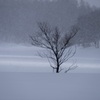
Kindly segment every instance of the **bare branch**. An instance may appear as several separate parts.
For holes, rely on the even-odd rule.
[[[71,70],[73,70],[77,68],[78,66],[74,64],[77,62],[75,62],[64,72],[66,73]]]
[[[32,41],[32,45],[39,47],[44,48],[48,51],[48,54],[45,54],[44,52],[44,54],[48,60],[48,61],[50,65],[53,69],[54,71],[55,69],[57,74],[58,73],[62,71],[63,69],[61,67],[62,64],[67,61],[72,57],[73,57],[76,52],[76,48],[73,52],[73,49],[71,48],[72,44],[70,41],[76,34],[78,32],[78,28],[74,27],[72,29],[70,33],[68,34],[62,35],[62,31],[61,33],[58,27],[53,27],[55,28],[50,27],[47,23],[43,22],[44,23],[39,22],[41,23],[38,23],[39,31],[40,32],[38,32],[33,36],[29,36]],[[70,71],[68,70],[73,69],[71,67],[67,70]]]

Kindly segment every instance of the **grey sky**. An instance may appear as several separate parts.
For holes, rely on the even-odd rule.
[[[76,20],[78,14],[77,10],[77,6],[75,10],[75,7],[70,5],[71,4],[70,2],[73,1],[74,3],[74,0],[69,0],[67,1],[71,1],[68,3],[66,3],[67,0],[60,0],[58,0],[62,2],[59,2],[56,7],[53,4],[48,6],[46,5],[44,6],[36,4],[30,1],[35,1],[33,0],[0,0],[0,38],[1,43],[3,41],[10,42],[15,41],[15,42],[29,41],[25,38],[29,37],[26,35],[33,33],[34,30],[36,26],[36,22],[39,21],[45,20],[50,22],[51,23],[56,23],[60,24],[64,28],[71,26]],[[85,0],[85,1],[89,1],[92,4],[99,5],[100,0]],[[23,39],[24,36],[24,41]],[[43,0],[45,1],[47,0]],[[95,1],[95,3],[93,2]],[[51,20],[52,18],[52,22]],[[20,39],[19,37],[20,35]],[[21,37],[22,35],[22,39]],[[67,4],[67,7],[66,5]]]
[[[94,6],[100,7],[100,0],[84,0],[87,2],[91,5]],[[79,1],[80,1],[81,0],[79,0]]]

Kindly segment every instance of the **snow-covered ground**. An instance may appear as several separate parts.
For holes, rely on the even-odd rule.
[[[0,75],[0,100],[100,100],[100,75],[99,73],[91,74],[78,74],[74,73],[62,74],[38,73],[27,73],[5,72],[1,72]]]
[[[43,50],[44,49],[37,48],[30,45],[14,44],[0,44],[0,72],[52,72],[52,68],[49,67],[49,65],[48,61],[44,58],[39,57],[37,53],[37,51],[42,52]],[[100,73],[100,48],[96,48],[92,47],[87,48],[77,47],[77,50],[75,56],[72,58],[73,60],[71,60],[68,62],[64,64],[64,66],[68,66],[72,63],[74,62],[72,61],[75,60],[78,67],[78,68],[73,71],[70,72],[80,72],[91,73],[89,72],[96,73]]]
[[[72,73],[63,74],[59,74],[49,73],[48,72],[52,72],[52,70],[49,66],[49,64],[45,58],[40,58],[37,54],[37,50],[42,52],[43,50],[44,49],[37,48],[30,45],[25,45],[17,44],[19,45],[13,44],[0,44],[0,100],[100,100],[100,48],[98,49],[97,49],[93,47],[83,49],[81,46],[81,48],[77,48],[77,52],[75,56],[73,57],[77,62],[78,68],[73,71],[71,71]],[[66,66],[70,65],[71,61],[68,62],[63,65]],[[43,72],[47,72],[48,73],[41,73]]]

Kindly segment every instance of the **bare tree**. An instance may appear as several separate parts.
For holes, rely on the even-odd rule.
[[[38,23],[39,31],[35,34],[34,34],[31,36],[30,37],[32,41],[32,45],[39,47],[45,48],[46,49],[48,53],[46,54],[47,53],[43,54],[47,57],[51,67],[52,67],[55,72],[56,70],[56,73],[58,73],[62,71],[63,69],[61,65],[65,62],[69,60],[72,56],[73,57],[76,52],[76,49],[73,51],[72,47],[73,43],[71,43],[71,39],[74,38],[74,37],[78,31],[78,28],[74,27],[72,29],[70,33],[69,34],[67,33],[63,34],[65,33],[60,32],[59,28],[57,27],[55,27],[53,28],[46,23],[45,22],[41,23],[42,22]],[[67,71],[71,70],[75,69],[75,66],[71,66],[64,72],[69,72]]]

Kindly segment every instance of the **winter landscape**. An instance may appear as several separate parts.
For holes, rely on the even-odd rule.
[[[100,1],[98,0],[8,0],[0,0],[0,100],[100,100]]]

